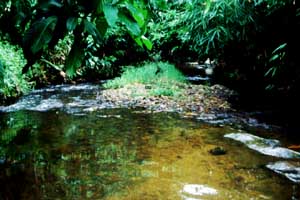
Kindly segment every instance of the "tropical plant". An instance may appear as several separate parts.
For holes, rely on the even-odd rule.
[[[122,24],[130,34],[135,41],[141,46],[145,45],[149,50],[151,47],[151,43],[144,35],[146,31],[146,24],[148,16],[148,12],[145,8],[147,4],[143,1],[134,1],[130,0],[118,1],[106,1],[94,0],[90,2],[82,1],[66,1],[62,2],[57,0],[48,0],[38,4],[36,12],[41,14],[35,16],[35,20],[31,23],[31,27],[26,33],[24,39],[25,47],[27,55],[31,54],[36,55],[46,47],[52,48],[57,44],[58,40],[64,37],[67,32],[72,32],[74,36],[74,41],[69,55],[66,61],[66,70],[69,75],[74,75],[77,68],[83,63],[85,52],[87,45],[87,40],[88,36],[91,36],[95,43],[100,44],[102,41],[108,27],[112,27],[118,24]]]
[[[23,38],[23,48],[25,56],[28,62],[23,71],[25,73],[32,64],[41,56],[45,49],[53,49],[60,39],[62,39],[70,32],[73,36],[73,41],[72,48],[66,62],[66,70],[70,76],[75,74],[78,67],[82,64],[87,46],[87,39],[89,35],[96,43],[100,45],[108,27],[123,26],[128,32],[138,45],[151,49],[152,45],[150,41],[145,37],[147,20],[149,16],[148,8],[155,3],[158,4],[163,0],[140,1],[134,0],[94,0],[90,1],[78,0],[65,0],[67,1],[57,0],[6,0],[1,1],[0,8],[4,13],[0,15],[2,24],[8,19],[12,22],[10,28],[14,30],[6,31],[12,35],[18,33],[16,38]],[[17,16],[15,21],[11,20],[12,16]]]

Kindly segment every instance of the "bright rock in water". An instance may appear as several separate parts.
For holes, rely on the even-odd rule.
[[[282,161],[278,161],[278,162],[268,164],[266,167],[270,169],[275,172],[284,176],[290,180],[296,183],[300,183],[300,164],[295,162]]]
[[[181,192],[184,200],[199,200],[199,197],[201,197],[205,195],[214,195],[218,194],[217,190],[213,188],[208,187],[203,185],[195,184],[185,184]]]
[[[229,133],[231,134],[227,134],[223,137],[232,139],[243,143],[248,147],[265,155],[268,155],[276,157],[285,158],[300,158],[300,153],[286,148],[280,147],[279,148],[280,142],[277,140],[271,139],[267,139],[260,137],[247,133]]]

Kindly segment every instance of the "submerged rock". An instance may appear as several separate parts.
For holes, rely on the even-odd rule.
[[[216,189],[207,186],[196,184],[186,184],[180,192],[181,193],[184,200],[197,200],[201,197],[205,195],[217,195],[218,193]]]
[[[300,162],[299,162],[279,161],[277,162],[268,164],[266,167],[277,173],[282,175],[286,177],[290,180],[296,183],[300,183]]]
[[[300,158],[300,153],[283,147],[279,147],[280,143],[278,140],[272,139],[267,139],[260,137],[247,133],[229,133],[231,134],[227,134],[223,137],[228,138],[230,138],[243,143],[248,147],[263,154],[282,158]]]
[[[208,151],[213,155],[224,155],[228,152],[222,147],[216,147],[210,150]]]

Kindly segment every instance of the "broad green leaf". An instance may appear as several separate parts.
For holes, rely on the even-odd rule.
[[[50,42],[52,38],[52,34],[57,22],[57,18],[56,16],[52,16],[45,19],[39,21],[33,24],[32,28],[25,34],[25,39],[26,37],[27,42],[31,43],[31,48],[32,53],[36,54],[39,51],[46,45]]]
[[[117,7],[109,4],[104,4],[103,7],[104,17],[105,15],[106,20],[109,25],[110,26],[114,26],[116,23],[118,19],[118,12],[119,12]]]
[[[119,13],[119,18],[122,23],[124,23],[127,29],[131,34],[135,36],[139,36],[141,34],[141,30],[138,24],[131,19],[126,16],[125,14],[121,13]]]
[[[102,37],[104,37],[106,32],[108,28],[108,24],[104,17],[98,17],[96,20],[96,26]]]
[[[141,39],[142,38],[137,37],[139,38],[134,38],[135,42],[140,46],[143,47],[143,43]]]
[[[76,70],[81,66],[84,59],[84,49],[81,44],[80,40],[82,39],[80,38],[76,38],[72,46],[71,50],[67,58],[66,63],[66,72],[68,76],[72,77],[76,74]]]
[[[144,26],[145,22],[145,19],[142,12],[139,11],[141,10],[139,10],[131,4],[127,3],[126,6],[126,7],[130,12],[133,17],[136,21],[140,27]]]
[[[84,20],[84,28],[85,32],[86,32],[93,36],[94,40],[99,43],[100,43],[101,39],[101,37],[100,33],[96,27],[93,23],[87,20]]]
[[[68,31],[73,31],[76,27],[78,22],[78,18],[75,17],[71,17],[67,19],[66,26]]]
[[[152,42],[147,38],[144,36],[141,37],[143,43],[149,51],[150,50],[151,50],[153,46]]]

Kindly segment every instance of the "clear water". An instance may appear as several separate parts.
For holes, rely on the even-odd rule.
[[[52,91],[39,91],[23,98],[23,103],[34,95],[38,95],[40,99],[34,99],[34,103],[28,104],[24,107],[5,107],[0,114],[0,134],[1,138],[0,153],[0,199],[100,199],[115,200],[123,199],[134,200],[147,199],[151,200],[164,199],[180,200],[215,199],[225,200],[230,199],[295,199],[295,186],[286,179],[268,170],[265,165],[278,159],[273,157],[261,155],[239,143],[223,137],[225,134],[238,131],[229,126],[216,126],[193,119],[187,119],[173,113],[145,113],[141,110],[119,109],[99,109],[85,112],[88,108],[100,104],[100,100],[95,101],[99,88],[95,87],[91,90],[85,89],[66,89],[65,93],[61,88],[57,88]],[[55,103],[50,104],[46,110],[31,109],[50,98],[60,102],[59,106],[50,107]],[[223,155],[212,155],[209,151],[216,147],[222,147],[228,152]]]

